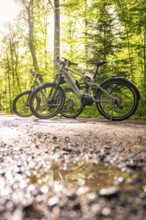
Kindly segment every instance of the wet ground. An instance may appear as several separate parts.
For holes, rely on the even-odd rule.
[[[56,118],[41,121],[35,118],[23,119],[13,116],[4,116],[0,115],[0,216],[0,220],[63,220],[76,219],[85,220],[93,219],[106,220],[146,220],[146,120],[129,120],[122,122],[117,122],[111,123],[102,119],[86,119],[80,118],[76,120],[72,120]]]

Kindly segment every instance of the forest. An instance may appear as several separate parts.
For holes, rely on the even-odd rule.
[[[55,61],[56,56],[64,57],[79,64],[76,68],[81,74],[85,69],[90,72],[94,72],[94,66],[90,64],[90,61],[97,61],[106,60],[107,64],[102,66],[97,77],[98,82],[102,81],[113,76],[123,76],[134,82],[140,93],[141,98],[138,109],[133,117],[140,118],[146,118],[146,0],[53,0],[15,0],[21,9],[13,24],[7,24],[6,31],[0,31],[0,76],[1,80],[0,89],[0,112],[13,113],[12,104],[15,97],[23,91],[30,89],[32,82],[32,77],[29,73],[30,68],[31,69],[42,74],[45,82],[53,81],[54,75],[56,74]],[[94,106],[84,112],[85,116],[98,116],[98,113]]]

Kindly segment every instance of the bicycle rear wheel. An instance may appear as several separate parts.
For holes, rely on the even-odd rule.
[[[61,111],[60,110],[60,114],[64,117],[69,118],[74,118],[78,116],[82,113],[83,109],[81,101],[80,101],[74,92],[71,88],[66,88],[64,89],[65,95],[65,102],[63,107]]]
[[[114,79],[114,78],[104,82],[101,87],[106,90],[116,98],[116,100],[115,101],[110,98],[109,97],[109,96],[99,89],[96,94],[96,99],[99,100],[96,104],[98,111],[106,118],[110,120],[117,121],[125,120],[126,119],[133,115],[137,108],[139,103],[139,95],[138,91],[134,85],[129,81],[125,79]]]
[[[56,84],[50,83],[46,83],[36,88],[33,92],[30,97],[30,108],[32,113],[38,118],[42,119],[46,119],[51,118],[58,114],[61,110],[64,104],[65,98],[64,92],[62,88],[60,87],[56,87]],[[40,103],[39,108],[36,108],[36,97],[39,97],[40,101]]]
[[[23,92],[22,93],[15,97],[14,101],[13,102],[13,110],[15,113],[17,115],[21,117],[29,117],[33,115],[31,111],[30,112],[29,103],[29,98],[32,92],[31,90]],[[36,99],[36,105],[38,109],[39,104],[39,100],[37,96]]]

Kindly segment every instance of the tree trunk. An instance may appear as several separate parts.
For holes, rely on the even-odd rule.
[[[144,27],[144,88],[145,88],[146,84],[146,24]],[[143,90],[145,91],[144,97],[144,101],[146,104],[146,93],[145,89]],[[145,16],[146,16],[146,15],[145,14]]]
[[[17,41],[15,41],[15,39],[13,31],[10,26],[10,43],[11,59],[11,67],[13,78],[13,85],[15,85],[15,76],[16,78],[17,86],[19,90],[20,94],[22,92],[21,89],[19,77],[18,72],[18,56],[19,58],[17,47]],[[14,96],[14,90],[13,92],[13,98]]]
[[[34,68],[37,72],[39,70],[38,61],[37,62],[36,51],[34,41],[34,29],[33,14],[33,4],[34,0],[29,0],[31,1],[27,2],[24,0],[22,0],[23,5],[25,6],[28,18],[28,22],[29,34],[29,46],[32,57]]]
[[[59,0],[54,0],[54,71],[55,69],[55,61],[57,56],[60,56],[60,7]]]

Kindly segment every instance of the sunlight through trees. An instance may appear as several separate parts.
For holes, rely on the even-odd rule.
[[[16,95],[29,87],[31,83],[31,79],[28,73],[31,68],[44,74],[45,81],[52,81],[54,76],[54,59],[58,54],[80,64],[78,68],[81,70],[86,69],[93,72],[93,66],[89,66],[89,61],[98,60],[107,60],[109,63],[102,68],[100,76],[102,80],[113,75],[129,75],[129,78],[135,83],[139,90],[141,95],[141,99],[139,109],[137,110],[136,117],[146,117],[146,4],[144,0],[131,1],[129,0],[55,0],[9,0],[5,1],[0,0],[1,27],[0,36],[1,43],[0,47],[1,51],[0,56],[0,74],[2,81],[0,88],[0,111],[12,112],[12,103]]]

